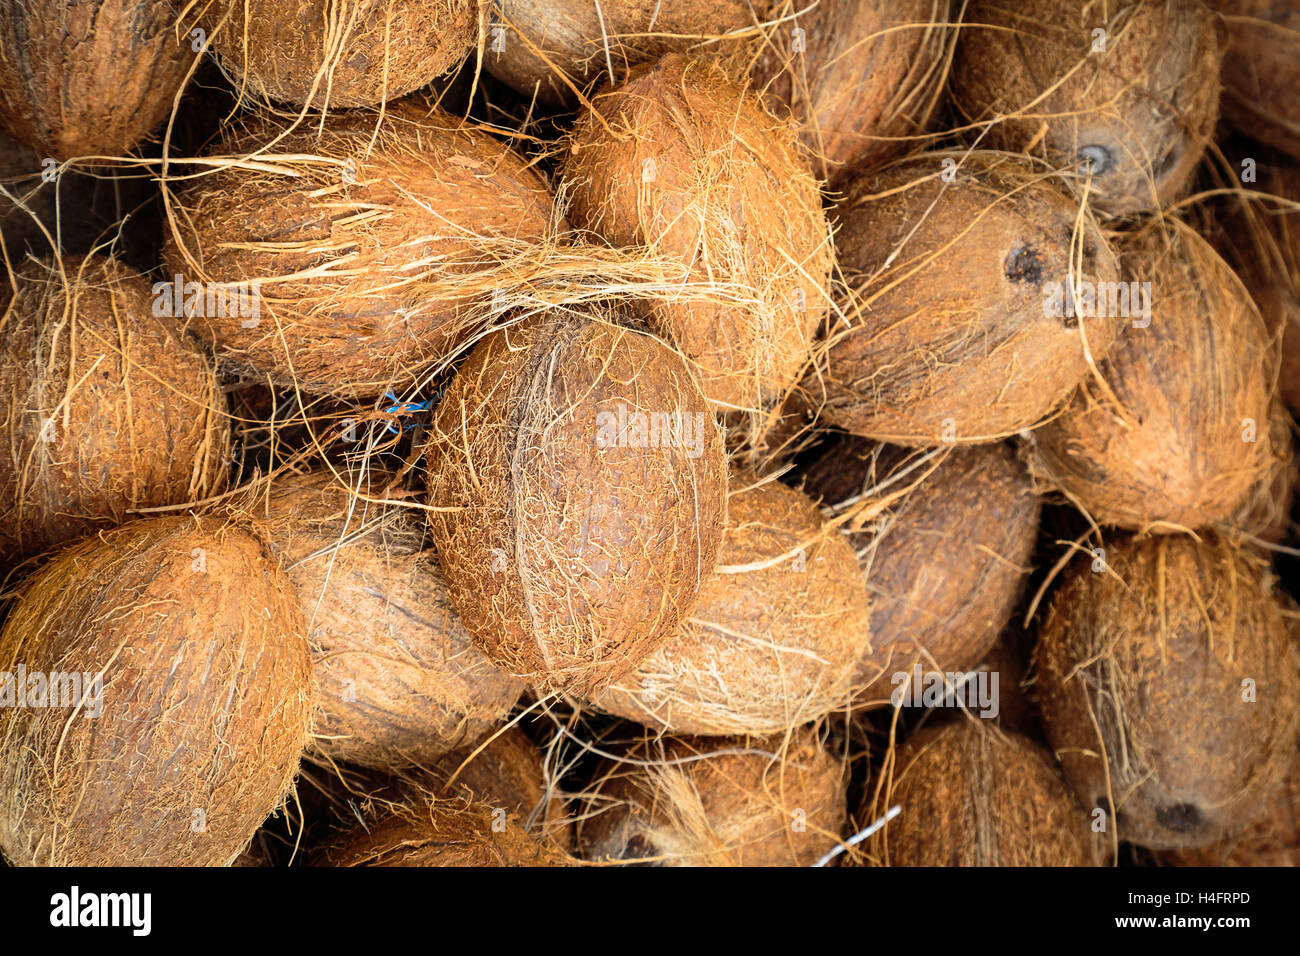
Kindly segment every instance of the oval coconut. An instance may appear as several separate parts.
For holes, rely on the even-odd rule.
[[[472,0],[297,0],[288,8],[283,0],[219,0],[199,6],[199,25],[210,34],[212,49],[237,90],[263,100],[282,101],[320,109],[371,106],[413,91],[457,67],[474,46],[478,35],[478,4]]]
[[[170,0],[9,0],[0,7],[0,127],[41,154],[62,159],[127,153],[171,114],[175,98],[196,57],[189,37],[176,35],[176,15]]]
[[[1100,864],[1100,843],[1049,754],[1027,739],[965,718],[941,727],[924,730],[904,743],[895,754],[886,806],[900,806],[901,813],[870,838],[868,855],[879,866],[1092,866]],[[868,806],[862,816],[864,824],[878,815]]]
[[[156,317],[148,279],[114,260],[96,256],[25,262],[14,274],[15,288],[3,321],[5,340],[0,350],[0,402],[6,409],[0,427],[0,564],[15,561],[108,525],[120,524],[133,509],[201,501],[221,488],[230,456],[226,403],[210,360],[169,319]]]
[[[593,789],[591,809],[579,824],[579,843],[586,859],[670,866],[808,866],[837,844],[846,815],[845,783],[840,763],[823,749],[815,733],[801,728],[789,738],[648,738],[630,750],[628,763],[609,766]]]
[[[311,662],[302,614],[290,584],[262,539],[234,517],[184,517],[146,518],[105,532],[61,553],[28,578],[0,634],[0,672],[14,675],[21,664],[27,671],[27,706],[0,706],[0,847],[12,862],[27,865],[107,866],[226,865],[234,861],[290,789],[309,730],[312,692]],[[60,674],[60,704],[76,703],[74,675],[102,675],[102,692],[86,692],[79,706],[33,707],[31,694],[35,674]]]
[[[988,123],[986,145],[1011,151],[1031,150],[1057,169],[1076,169],[1095,209],[1116,216],[1160,208],[1184,189],[1213,134],[1218,114],[1222,44],[1213,14],[1200,0],[1119,0],[1103,7],[1074,0],[977,0],[967,6],[950,87],[957,107],[971,122]]]
[[[807,386],[823,399],[822,419],[861,436],[912,446],[989,442],[1038,424],[1063,402],[1088,371],[1089,356],[1103,356],[1125,320],[1069,314],[1062,289],[1075,274],[1081,283],[1113,282],[1120,277],[1115,259],[1095,222],[1031,162],[1001,153],[931,153],[854,180],[837,210],[839,263],[851,293],[844,304],[848,325],[837,322],[830,333],[827,372]]]
[[[232,131],[222,148],[226,154],[258,157],[199,178],[178,193],[164,252],[169,276],[180,276],[189,325],[229,361],[275,383],[355,398],[376,397],[389,386],[400,392],[428,365],[448,358],[472,336],[464,315],[475,302],[489,298],[522,263],[536,261],[559,227],[548,186],[505,143],[438,110],[424,113],[394,105],[384,114],[354,114],[290,131],[255,121],[242,131]],[[189,282],[255,283],[257,295],[237,318],[195,297]]]
[[[1058,585],[1035,648],[1035,682],[1048,738],[1085,809],[1100,808],[1118,815],[1118,838],[1154,849],[1194,848],[1226,838],[1267,812],[1269,799],[1290,767],[1300,720],[1300,657],[1262,561],[1212,536],[1202,543],[1183,535],[1161,535],[1142,539],[1111,541],[1105,549],[1106,570],[1094,573],[1088,564],[1075,565]]]
[[[814,721],[848,701],[858,661],[870,651],[868,597],[852,548],[837,528],[826,526],[814,504],[805,495],[777,482],[760,483],[752,474],[733,477],[718,569],[705,581],[696,607],[685,624],[635,671],[593,701],[599,709],[667,732],[707,735],[767,734]]]
[[[523,691],[523,683],[497,670],[472,643],[451,607],[435,556],[421,549],[421,530],[401,507],[377,505],[352,494],[357,487],[365,498],[381,498],[394,476],[372,471],[366,477],[340,476],[327,470],[275,479],[269,493],[254,505],[253,512],[264,521],[269,542],[283,557],[306,614],[318,687],[313,746],[328,758],[385,770],[429,763],[459,747],[478,742],[502,723]]]
[[[945,455],[924,456],[842,435],[802,472],[805,491],[834,507],[859,497],[878,498],[885,507],[850,536],[871,601],[872,651],[860,658],[855,677],[859,704],[884,705],[889,699],[898,673],[910,673],[918,664],[923,671],[958,672],[976,665],[993,646],[1011,616],[1031,561],[1039,522],[1040,503],[1027,472],[1012,450],[1003,444],[953,449]]]
[[[927,133],[939,109],[956,30],[947,23],[952,17],[951,0],[823,0],[814,6],[795,0],[783,0],[768,13],[767,21],[780,23],[767,37],[763,51],[751,71],[751,78],[778,115],[792,115],[802,128],[802,140],[817,159],[814,166],[822,180],[834,183],[851,169],[876,163],[906,149],[910,143]]]
[[[1221,109],[1224,117],[1242,133],[1300,159],[1300,105],[1294,93],[1300,85],[1300,6],[1291,0],[1209,0],[1210,6],[1223,15],[1227,30],[1227,46],[1223,61]]]
[[[497,0],[493,5],[483,62],[489,72],[525,96],[551,106],[577,103],[577,93],[603,81],[619,82],[631,67],[656,60],[671,52],[718,52],[720,38],[730,31],[741,31],[756,24],[754,4],[746,0],[517,0]]]
[[[710,402],[723,409],[755,410],[782,397],[795,383],[810,358],[815,333],[824,314],[833,255],[817,185],[797,147],[795,126],[766,112],[755,95],[730,80],[720,64],[671,54],[649,69],[638,70],[621,86],[596,97],[574,126],[563,178],[572,200],[571,221],[619,246],[647,246],[652,253],[684,262],[693,283],[708,285],[704,296],[638,300],[634,303],[657,329],[672,338],[691,363]]]
[[[1256,307],[1226,263],[1190,227],[1176,224],[1167,229],[1154,227],[1129,237],[1121,248],[1128,283],[1149,283],[1150,320],[1146,328],[1130,328],[1099,366],[1100,378],[1087,380],[1060,416],[1034,433],[1034,466],[1098,522],[1138,530],[1175,526],[1195,529],[1230,520],[1258,484],[1265,480],[1272,462],[1270,412],[1277,354]]]
[[[616,314],[554,309],[484,338],[457,372],[435,412],[427,458],[431,529],[455,608],[476,643],[502,668],[545,689],[591,694],[628,673],[665,642],[682,622],[714,566],[726,510],[726,470],[718,428],[682,359],[653,336],[618,323]]]

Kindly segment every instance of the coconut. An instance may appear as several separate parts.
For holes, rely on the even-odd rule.
[[[454,606],[475,642],[502,668],[545,689],[591,695],[634,669],[678,629],[714,566],[725,516],[726,472],[719,432],[684,362],[657,338],[621,322],[617,313],[592,307],[584,312],[560,309],[543,312],[484,338],[457,372],[434,414],[427,458],[431,529]]]
[[[0,742],[0,848],[16,864],[84,866],[226,865],[235,860],[290,789],[308,735],[311,711],[311,665],[303,618],[291,586],[264,542],[239,518],[174,516],[133,521],[61,552],[28,579],[0,633],[0,674],[29,676],[0,684]]]
[[[1300,159],[1300,108],[1293,93],[1300,84],[1300,5],[1274,0],[1209,0],[1210,6],[1223,15],[1227,30],[1227,44],[1222,70],[1223,96],[1221,107],[1225,119],[1243,133]]]
[[[972,122],[989,123],[985,144],[1010,151],[1031,150],[1057,168],[1076,169],[1096,209],[1118,216],[1162,207],[1184,188],[1212,136],[1217,119],[1222,42],[1212,12],[1199,0],[1120,0],[1102,7],[1073,0],[976,0],[967,6],[950,85],[957,108]]]
[[[859,704],[883,704],[889,699],[898,673],[911,673],[915,666],[944,673],[963,671],[978,663],[994,644],[1011,615],[1032,557],[1041,507],[1026,471],[1010,448],[997,444],[920,455],[842,435],[802,472],[804,489],[828,505],[843,509],[862,498],[878,498],[886,505],[849,535],[871,598],[872,651],[860,658],[855,677]]]
[[[558,226],[548,186],[506,144],[437,110],[421,114],[398,103],[384,114],[355,114],[291,131],[258,121],[231,132],[222,148],[227,154],[259,158],[235,160],[195,180],[176,197],[164,256],[191,326],[233,364],[279,384],[356,398],[375,397],[389,387],[401,392],[426,365],[446,359],[470,337],[464,315],[475,301],[488,299],[524,261],[534,262]],[[225,302],[193,283],[232,283]],[[230,316],[229,294],[248,292],[253,287]]]
[[[1269,549],[1269,545],[1280,545],[1288,538],[1291,526],[1290,516],[1297,484],[1297,460],[1293,435],[1294,424],[1290,414],[1276,401],[1270,420],[1269,440],[1271,456],[1266,470],[1235,514],[1228,522],[1228,527],[1244,535],[1246,542]]]
[[[579,824],[578,839],[585,858],[597,861],[622,861],[674,866],[807,866],[837,844],[846,814],[845,784],[841,764],[823,749],[814,731],[800,728],[787,738],[647,738],[632,748],[624,762],[609,765],[593,789],[591,809]]]
[[[902,813],[871,837],[868,855],[879,866],[1091,866],[1100,863],[1100,843],[1050,756],[1026,738],[969,720],[962,720],[920,732],[901,746],[895,755],[885,806],[899,806]],[[866,807],[862,819],[878,817],[873,807]]]
[[[802,141],[819,160],[815,166],[821,179],[833,182],[851,168],[872,164],[906,149],[909,142],[927,133],[937,112],[956,31],[948,22],[952,15],[951,0],[823,0],[814,6],[793,0],[783,0],[768,15],[776,23],[750,75],[776,113],[793,115],[802,128]]]
[[[615,84],[625,77],[630,67],[659,59],[666,54],[691,50],[715,52],[730,45],[722,35],[755,25],[759,4],[745,0],[576,0],[495,0],[482,63],[489,72],[519,92],[551,106],[576,103],[578,92],[606,79]]]
[[[1166,228],[1154,226],[1128,238],[1121,248],[1128,284],[1149,283],[1150,316],[1134,321],[1146,327],[1129,329],[1099,368],[1099,377],[1086,382],[1059,417],[1036,432],[1034,466],[1098,522],[1134,529],[1179,527],[1199,528],[1230,519],[1268,472],[1273,456],[1270,435],[1270,408],[1277,356],[1257,309],[1226,263],[1189,227],[1176,223]]]
[[[336,476],[327,469],[275,480],[266,498],[257,502],[253,512],[265,521],[269,542],[283,557],[307,618],[319,693],[316,701],[315,746],[325,757],[384,770],[431,763],[459,746],[477,743],[502,723],[523,691],[523,683],[497,670],[471,642],[452,609],[434,556],[421,549],[421,530],[401,507],[370,503],[397,479],[376,470],[364,476]]]
[[[197,24],[211,35],[211,47],[237,90],[263,100],[282,101],[324,109],[375,105],[413,91],[457,67],[474,46],[478,35],[478,4],[472,0],[304,0],[288,10],[282,0],[219,0],[189,6],[199,14]]]
[[[669,732],[705,735],[769,734],[815,720],[848,701],[857,662],[870,651],[868,598],[851,545],[837,529],[826,525],[811,500],[785,485],[741,474],[732,478],[728,519],[717,570],[705,581],[697,606],[685,624],[635,671],[594,700],[602,710]]]
[[[170,319],[155,317],[148,279],[114,260],[98,256],[26,262],[14,275],[14,292],[2,319],[5,339],[0,355],[0,403],[7,411],[0,429],[0,553],[0,566],[105,526],[121,523],[130,510],[200,501],[221,488],[230,454],[226,406],[211,363]]]
[[[1042,422],[1088,372],[1090,358],[1103,356],[1125,320],[1086,314],[1063,289],[1119,279],[1116,261],[1095,222],[1032,162],[1000,153],[932,153],[853,180],[837,210],[839,262],[849,289],[844,306],[848,324],[835,323],[830,331],[827,372],[807,385],[822,403],[822,419],[863,437],[915,446],[990,442]]]
[[[1290,766],[1300,720],[1300,658],[1263,561],[1211,534],[1200,541],[1183,534],[1111,541],[1094,563],[1071,568],[1057,587],[1035,651],[1035,681],[1047,736],[1085,809],[1101,808],[1118,818],[1118,838],[1154,849],[1192,848],[1209,844],[1240,831],[1267,811],[1269,800]]]
[[[42,155],[62,159],[127,153],[172,112],[174,100],[196,57],[189,37],[177,35],[171,0],[10,0],[0,7],[0,128]]]
[[[733,82],[717,61],[699,61],[675,54],[633,74],[623,85],[596,97],[574,126],[564,173],[573,222],[620,246],[648,246],[652,253],[686,262],[693,281],[711,286],[713,298],[638,299],[635,304],[659,331],[672,337],[693,366],[708,400],[722,409],[753,410],[775,402],[796,383],[810,356],[816,330],[826,310],[828,281],[833,259],[817,185],[797,148],[795,127],[768,114],[755,95]]]

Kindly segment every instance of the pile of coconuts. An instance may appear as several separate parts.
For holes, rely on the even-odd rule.
[[[301,0],[14,0],[0,9],[0,853],[9,866],[941,866],[1278,865],[1300,855],[1300,639],[1295,432],[1300,403],[1300,124],[1292,100],[1300,54],[1300,14],[1236,0],[818,0]],[[118,198],[111,215],[85,197],[87,183]]]

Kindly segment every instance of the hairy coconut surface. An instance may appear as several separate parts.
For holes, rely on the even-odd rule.
[[[775,24],[766,37],[762,52],[751,71],[751,79],[777,113],[792,115],[802,128],[802,141],[818,159],[814,167],[823,181],[833,182],[855,167],[869,165],[902,151],[928,132],[939,108],[956,33],[951,0],[822,0],[814,6],[795,0],[780,0],[768,14]]]
[[[551,106],[570,104],[577,100],[576,90],[585,90],[600,82],[618,83],[631,68],[673,52],[715,53],[729,50],[737,41],[726,42],[725,34],[755,25],[769,0],[500,0],[493,1],[483,62],[487,70],[519,92]]]
[[[1098,522],[1134,529],[1200,528],[1231,519],[1257,485],[1266,480],[1273,460],[1269,415],[1278,355],[1256,307],[1230,268],[1192,228],[1171,221],[1169,227],[1154,226],[1127,238],[1121,248],[1126,280],[1150,285],[1151,315],[1147,327],[1128,329],[1099,367],[1099,376],[1086,381],[1060,416],[1034,433],[1034,466]]]
[[[673,55],[633,74],[624,84],[595,98],[573,127],[563,179],[572,201],[571,221],[620,246],[647,246],[651,252],[687,262],[693,281],[716,285],[715,301],[638,300],[635,304],[658,330],[670,336],[690,361],[710,402],[723,409],[756,410],[779,399],[794,385],[810,358],[815,334],[827,307],[827,284],[834,259],[817,185],[797,147],[795,126],[766,112],[756,95],[734,82],[718,62]]]
[[[0,634],[0,672],[58,675],[59,706],[34,706],[29,675],[25,706],[0,706],[0,847],[12,862],[29,865],[227,865],[240,855],[266,816],[283,800],[292,783],[309,730],[312,692],[311,662],[301,610],[289,582],[263,540],[237,517],[216,516],[148,518],[106,531],[59,554],[27,580]],[[70,693],[72,676],[103,675],[100,693],[90,691],[95,682],[83,678],[81,699]]]
[[[15,561],[104,526],[121,523],[131,509],[199,501],[221,489],[230,455],[226,404],[210,361],[170,319],[155,317],[149,280],[115,260],[97,256],[27,261],[13,274],[14,289],[0,318],[4,341],[0,356],[0,564]]]
[[[579,824],[578,842],[586,859],[672,866],[808,866],[837,844],[846,814],[845,784],[840,763],[823,749],[815,732],[804,728],[787,737],[751,738],[649,738],[633,747],[622,762],[608,766],[592,789],[591,808]]]
[[[283,101],[322,109],[369,106],[409,93],[457,67],[474,46],[478,35],[478,3],[473,0],[305,0],[287,5],[283,0],[189,0],[181,18],[188,26],[191,19],[211,36],[212,49],[238,91],[262,100]]]
[[[257,120],[230,132],[222,148],[228,161],[180,188],[172,206],[165,256],[169,275],[190,282],[252,284],[257,308],[232,316],[184,293],[188,323],[226,359],[281,384],[352,397],[377,397],[387,386],[402,390],[428,365],[448,358],[470,338],[465,315],[474,302],[489,299],[523,263],[536,261],[559,225],[546,182],[506,145],[485,131],[436,110],[419,111],[400,103],[380,112],[354,114],[292,129]]]
[[[125,154],[172,112],[173,101],[196,57],[189,37],[176,35],[175,13],[169,0],[9,0],[0,7],[0,128],[45,156],[66,159],[84,156]]]
[[[427,458],[431,529],[455,609],[476,643],[501,667],[546,689],[591,695],[631,671],[674,633],[692,607],[715,562],[726,511],[726,472],[719,431],[684,362],[658,339],[619,322],[619,314],[590,307],[581,312],[554,308],[484,338],[457,372],[434,414]]]
[[[1270,421],[1269,451],[1270,457],[1265,471],[1227,524],[1228,528],[1244,535],[1247,543],[1262,546],[1267,550],[1272,545],[1281,545],[1289,537],[1291,526],[1290,516],[1300,475],[1293,431],[1295,427],[1292,417],[1279,402],[1275,402]]]
[[[954,723],[922,731],[903,744],[896,752],[887,795],[880,806],[900,806],[901,813],[870,838],[868,856],[877,865],[906,866],[1088,866],[1100,863],[1100,844],[1051,757],[1025,737],[1005,732],[975,720],[959,720]],[[880,816],[870,806],[862,819]]]
[[[1241,132],[1300,159],[1300,103],[1294,93],[1300,85],[1300,6],[1290,0],[1210,0],[1209,5],[1222,15],[1227,29],[1227,46],[1223,60],[1221,109],[1224,117]]]
[[[522,692],[524,683],[501,672],[473,645],[452,609],[434,554],[421,549],[421,529],[401,506],[377,504],[396,477],[379,471],[353,475],[324,470],[274,479],[268,494],[253,505],[252,512],[265,523],[270,544],[281,555],[301,601],[308,626],[318,689],[313,745],[326,757],[381,769],[431,763],[457,747],[476,743],[501,724]]]
[[[1118,268],[1104,236],[1089,215],[1042,168],[1023,158],[992,152],[925,154],[853,180],[837,210],[839,263],[848,287],[843,310],[848,322],[831,322],[826,373],[808,383],[825,421],[865,437],[914,446],[990,442],[1041,423],[1088,372],[1090,362],[1104,355],[1125,319],[1072,313],[1062,287],[1117,281]]]
[[[706,735],[768,734],[814,721],[847,702],[858,661],[870,652],[868,596],[852,548],[837,528],[825,524],[814,503],[798,491],[773,481],[762,483],[754,475],[740,474],[732,477],[726,528],[716,570],[704,583],[697,606],[677,632],[633,672],[593,700],[600,709],[667,732]]]
[[[855,678],[859,703],[881,705],[889,701],[895,675],[919,666],[925,671],[955,672],[968,669],[984,658],[1009,620],[1031,560],[1038,527],[1040,505],[1027,472],[1011,448],[999,443],[923,455],[842,435],[802,472],[804,490],[830,507],[847,508],[860,499],[884,498],[889,504],[849,534],[871,601],[871,649],[859,659]]]
[[[1243,829],[1266,812],[1274,792],[1291,765],[1300,718],[1300,656],[1262,561],[1211,535],[1201,542],[1185,535],[1158,536],[1109,542],[1100,572],[1085,562],[1069,569],[1057,587],[1035,651],[1035,682],[1048,738],[1085,809],[1101,808],[1118,817],[1118,838],[1154,849],[1192,848],[1213,843]]]
[[[1187,183],[1213,133],[1218,113],[1222,43],[1212,12],[1199,0],[1122,0],[1102,5],[1071,0],[974,0],[967,7],[950,86],[958,108],[972,123],[988,123],[986,145],[1013,151],[1031,150],[1057,168],[1077,170],[1096,209],[1117,216],[1159,208],[1178,194]]]

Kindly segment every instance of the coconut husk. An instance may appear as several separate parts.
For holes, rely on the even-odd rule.
[[[768,14],[773,24],[750,76],[777,115],[792,115],[801,126],[803,142],[818,159],[814,167],[821,179],[833,184],[853,168],[868,166],[901,152],[928,132],[938,112],[957,31],[950,0],[822,0],[813,6],[794,0],[780,0]]]
[[[865,807],[861,819],[878,819],[882,807],[900,807],[900,814],[870,838],[867,857],[877,866],[1093,866],[1101,863],[1102,845],[1049,755],[1023,736],[1005,732],[975,720],[965,719],[920,732],[903,744],[895,755],[886,794]]]
[[[210,360],[168,319],[155,317],[148,279],[113,259],[94,256],[25,262],[13,275],[14,292],[0,318],[5,343],[0,355],[0,403],[5,407],[0,429],[0,565],[14,562],[102,527],[121,523],[132,510],[200,502],[221,489],[230,457],[226,404]]]
[[[1268,467],[1224,530],[1242,535],[1246,544],[1261,547],[1266,551],[1285,542],[1290,535],[1291,527],[1290,517],[1298,480],[1298,463],[1293,435],[1294,421],[1280,402],[1275,402],[1270,421],[1270,456]]]
[[[1300,657],[1263,561],[1212,535],[1199,542],[1187,535],[1112,540],[1104,550],[1104,564],[1077,564],[1059,581],[1035,651],[1035,685],[1048,738],[1085,809],[1100,808],[1118,819],[1118,839],[1155,849],[1196,848],[1236,834],[1267,812],[1271,797],[1290,767],[1300,720]]]
[[[1300,84],[1300,8],[1293,3],[1274,0],[1208,0],[1210,6],[1222,15],[1226,26],[1227,42],[1222,71],[1223,96],[1220,107],[1224,118],[1241,132],[1300,159],[1300,110],[1294,92]]]
[[[503,142],[438,110],[421,112],[394,104],[384,113],[359,113],[292,130],[274,121],[252,121],[228,134],[215,168],[178,190],[171,208],[171,227],[164,252],[168,273],[187,282],[253,283],[261,315],[250,320],[192,310],[185,309],[189,326],[232,364],[278,384],[350,398],[373,398],[389,387],[401,393],[428,367],[449,359],[473,337],[472,304],[485,302],[520,269],[539,260],[560,226],[546,182]]]
[[[28,578],[0,634],[0,672],[102,674],[102,696],[86,695],[77,706],[0,707],[0,845],[11,862],[28,865],[106,866],[225,865],[235,860],[291,787],[311,722],[312,674],[303,616],[290,584],[263,540],[236,516],[142,518],[65,550]]]
[[[172,112],[173,102],[196,58],[190,39],[175,32],[175,13],[169,0],[10,0],[0,8],[0,128],[42,155],[62,159],[127,153]]]
[[[684,362],[657,339],[626,324],[615,310],[588,307],[543,312],[484,338],[457,372],[434,414],[427,457],[431,530],[453,603],[471,637],[498,666],[543,688],[590,695],[633,670],[679,628],[714,565],[725,516],[726,476],[721,437]],[[637,416],[659,415],[660,429]]]
[[[1200,0],[1122,0],[1102,6],[1070,0],[977,0],[967,5],[951,83],[954,102],[990,147],[1015,151],[1027,150],[1059,169],[1075,171],[1096,210],[1118,217],[1162,207],[1183,191],[1213,134],[1217,118],[1223,45],[1213,14]]]
[[[717,570],[704,582],[697,607],[679,630],[633,672],[593,700],[600,709],[666,732],[702,735],[762,735],[809,723],[848,702],[858,661],[870,652],[870,605],[852,548],[837,528],[827,525],[809,498],[782,484],[741,474],[732,477],[727,522]]]
[[[668,866],[808,866],[837,844],[846,814],[845,784],[841,764],[823,749],[817,735],[806,727],[785,738],[648,738],[631,748],[623,759],[606,766],[591,792],[591,808],[579,824],[578,841],[586,859]]]
[[[288,576],[296,588],[307,619],[318,689],[313,747],[326,758],[384,770],[430,763],[459,747],[475,744],[501,724],[523,691],[523,683],[497,670],[471,642],[453,611],[434,555],[422,550],[421,529],[400,506],[379,504],[397,477],[373,469],[364,475],[339,475],[323,470],[276,479],[251,510],[264,523],[271,546],[284,557]]]
[[[570,220],[618,246],[646,246],[651,253],[686,261],[693,281],[717,284],[715,301],[637,300],[632,305],[660,332],[672,338],[691,363],[706,397],[718,409],[754,412],[778,401],[795,384],[811,356],[816,330],[827,309],[827,283],[834,259],[817,185],[798,149],[795,126],[766,112],[756,95],[732,81],[719,62],[694,60],[675,54],[633,74],[620,86],[597,96],[577,120],[562,177],[572,201]]]
[[[1270,411],[1277,364],[1277,351],[1251,299],[1225,262],[1190,227],[1172,222],[1168,227],[1155,226],[1127,238],[1121,248],[1127,281],[1150,283],[1151,320],[1146,328],[1130,328],[1059,417],[1034,433],[1032,467],[1099,522],[1137,530],[1205,527],[1231,519],[1257,485],[1267,480],[1274,456],[1270,432]]]
[[[864,437],[921,448],[954,443],[987,443],[1042,423],[1109,349],[1125,319],[1064,314],[1064,287],[1118,280],[1118,269],[1106,240],[1090,216],[1040,166],[1005,153],[930,153],[853,180],[837,210],[839,263],[845,279],[844,321],[830,324],[826,370],[807,385],[821,405],[821,419]]]
[[[320,109],[371,106],[406,94],[455,69],[473,49],[478,36],[478,3],[474,0],[307,0],[287,9],[282,0],[188,0],[180,17],[188,32],[194,26],[207,30],[213,51],[239,94],[265,101],[281,101]]]

